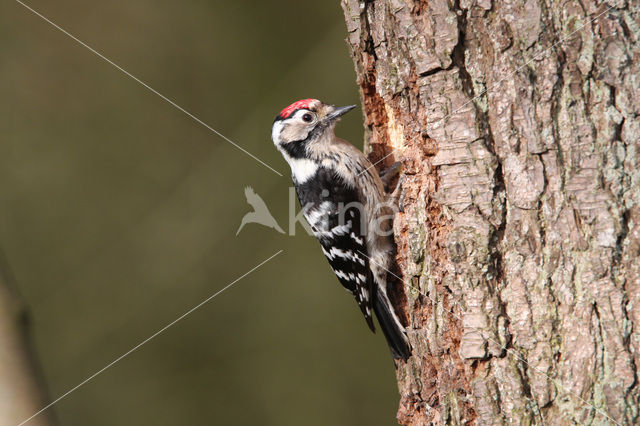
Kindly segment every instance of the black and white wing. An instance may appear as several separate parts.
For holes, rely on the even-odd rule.
[[[320,243],[323,251],[339,281],[355,298],[371,330],[375,331],[372,315],[373,282],[370,272],[363,223],[362,205],[359,201],[359,196],[356,190],[346,185],[330,170],[320,169],[316,178],[296,187],[307,220]]]
[[[344,223],[340,223],[339,218],[340,214],[329,213],[328,218],[329,227],[325,230],[321,229],[314,230],[315,235],[319,239],[322,249],[332,268],[341,283],[355,298],[371,330],[375,331],[372,316],[371,297],[373,292],[369,269],[365,239],[359,231],[361,227],[361,217],[360,210],[355,207],[349,207],[346,212]]]

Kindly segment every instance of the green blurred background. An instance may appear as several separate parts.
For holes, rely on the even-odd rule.
[[[294,238],[251,223],[235,236],[242,216],[249,211],[243,188],[249,184],[263,197],[282,227],[287,228],[289,169],[270,141],[270,125],[280,109],[299,98],[316,97],[335,104],[359,103],[353,67],[345,42],[346,30],[339,2],[287,0],[252,2],[214,1],[117,1],[103,2],[31,0],[26,3],[284,174],[279,177],[34,15],[15,1],[0,4],[0,47],[4,64],[0,70],[0,201],[0,245],[31,314],[33,339],[51,398],[60,395],[281,248],[285,252],[54,406],[60,425],[393,425],[398,395],[392,362],[382,336],[370,334],[353,300],[341,288],[314,239],[299,228]],[[362,146],[362,113],[354,112],[338,126],[338,134]]]

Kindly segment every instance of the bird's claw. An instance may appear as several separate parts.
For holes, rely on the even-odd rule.
[[[384,185],[387,192],[391,192],[390,190],[390,186],[393,180],[401,174],[403,168],[401,162],[396,162],[391,166],[385,170],[380,173],[380,177]],[[396,187],[397,189],[397,184]]]

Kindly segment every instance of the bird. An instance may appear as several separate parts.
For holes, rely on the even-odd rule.
[[[310,98],[297,101],[282,110],[276,117],[272,126],[272,141],[290,167],[292,179],[303,213],[314,235],[320,243],[321,249],[342,286],[354,297],[371,331],[376,332],[372,314],[375,313],[394,359],[407,361],[411,354],[411,348],[405,328],[389,298],[387,288],[387,275],[394,262],[395,245],[393,239],[393,209],[380,177],[364,154],[351,144],[335,136],[335,126],[342,116],[353,109],[355,105],[338,107]]]
[[[263,199],[254,191],[252,187],[249,186],[245,188],[245,196],[248,203],[253,207],[254,211],[245,214],[241,221],[241,223],[236,233],[236,237],[243,227],[248,223],[257,223],[274,229],[283,234],[284,232],[271,214]]]

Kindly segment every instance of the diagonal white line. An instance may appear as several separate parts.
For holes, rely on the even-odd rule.
[[[544,371],[533,366],[528,362],[516,351],[488,337],[484,337],[483,330],[472,326],[464,326],[467,328],[472,329],[479,333],[483,338],[497,345],[502,349],[513,355],[518,359],[528,365],[532,370],[544,375],[561,390],[576,397],[586,405],[591,406],[594,410],[602,415],[616,424],[621,426],[621,424],[612,418],[603,410],[597,407],[584,399],[576,393],[566,389],[560,381],[551,377],[551,376]],[[416,291],[430,300],[435,306],[438,302],[433,298],[424,293],[417,288],[406,282],[400,277],[377,262],[358,249],[359,253],[366,257],[372,262],[379,266],[398,279],[407,287]],[[451,319],[456,320],[458,319],[452,311],[452,310],[443,309],[443,312],[447,313]]]
[[[283,175],[256,156],[245,149],[191,113],[169,98],[165,96],[134,75],[111,60],[64,29],[44,16],[40,13],[24,3],[20,0],[15,1],[24,7],[51,25],[55,28],[75,41],[138,83],[167,102],[171,105],[191,118],[209,130],[229,143],[266,167],[275,173],[282,177]]]
[[[586,23],[570,33],[565,37],[553,44],[538,55],[534,55],[531,59],[526,62],[511,73],[494,83],[490,85],[490,87],[483,90],[475,97],[467,101],[450,113],[446,115],[432,124],[434,128],[438,127],[440,123],[444,121],[447,118],[455,114],[468,104],[476,100],[485,94],[490,88],[494,88],[507,79],[511,77],[531,63],[542,58],[545,54],[558,45],[563,43],[580,30],[614,8],[614,6],[612,6],[597,15]],[[391,152],[374,163],[361,172],[360,172],[358,176],[380,163],[380,162],[394,154],[399,148],[394,148]],[[412,139],[413,140],[418,139],[416,138]]]
[[[100,369],[41,409],[28,418],[22,421],[18,426],[22,426],[34,418],[96,377],[144,345],[171,327],[232,286],[277,256],[284,251],[280,250],[257,265],[221,289],[187,311],[127,351],[102,368]]]

